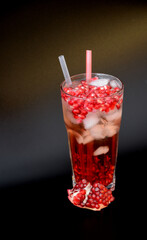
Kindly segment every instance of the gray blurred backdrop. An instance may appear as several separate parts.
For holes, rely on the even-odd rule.
[[[107,73],[118,77],[125,85],[124,105],[122,122],[119,141],[119,154],[130,153],[137,150],[141,151],[147,149],[147,130],[146,126],[147,120],[147,79],[146,75],[147,57],[147,6],[146,1],[131,1],[127,2],[99,1],[67,1],[51,1],[21,1],[21,3],[16,1],[3,3],[0,12],[0,131],[0,186],[4,186],[14,184],[31,181],[31,180],[58,176],[71,171],[68,149],[66,132],[63,121],[60,97],[60,84],[63,80],[62,72],[58,60],[58,56],[62,54],[65,56],[68,66],[71,75],[85,72],[85,53],[86,49],[92,49],[93,53],[93,72]],[[134,164],[132,159],[127,159],[126,164],[129,160]]]

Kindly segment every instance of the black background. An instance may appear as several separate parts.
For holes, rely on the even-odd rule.
[[[43,232],[47,237],[54,236],[82,239],[97,237],[116,239],[121,236],[132,236],[132,234],[142,234],[143,222],[141,213],[145,211],[145,198],[146,170],[145,166],[147,143],[147,133],[146,126],[147,112],[146,108],[147,96],[146,60],[147,51],[146,47],[147,37],[147,6],[146,1],[131,1],[127,2],[123,1],[60,1],[30,1],[12,2],[6,1],[1,5],[0,14],[0,123],[0,199],[1,217],[3,224],[6,228],[5,234],[9,233],[18,234],[21,229],[21,236],[28,233],[29,228],[35,234],[41,230],[43,240]],[[68,149],[66,132],[63,121],[59,87],[63,77],[58,60],[59,55],[64,54],[71,75],[85,72],[85,49],[93,49],[93,72],[107,73],[118,77],[125,84],[124,107],[119,142],[118,162],[116,174],[117,178],[115,196],[115,202],[100,212],[94,212],[87,210],[82,210],[71,205],[67,198],[66,190],[71,187],[71,170]],[[138,227],[140,222],[142,227]]]

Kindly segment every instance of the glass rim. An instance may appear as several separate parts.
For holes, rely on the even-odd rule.
[[[121,84],[122,85],[119,91],[116,92],[111,94],[109,96],[99,97],[95,98],[98,99],[103,99],[113,96],[117,95],[122,93],[124,89],[124,85],[121,80],[114,76],[109,74],[101,73],[90,73],[93,75],[98,76],[96,75],[108,76],[114,78],[113,80],[118,80]],[[63,84],[67,83],[66,82],[65,79],[60,85],[61,91],[68,96],[74,98],[81,99],[85,100],[87,98],[85,97],[81,97],[70,95],[69,93],[65,92],[63,88]],[[71,80],[75,77],[85,76],[86,78],[86,73],[82,73],[78,74],[71,76]],[[76,81],[80,80],[80,81],[84,80],[82,81],[86,81],[86,79],[76,79],[78,80],[74,80]]]

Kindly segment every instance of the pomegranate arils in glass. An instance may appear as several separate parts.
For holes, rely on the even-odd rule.
[[[112,196],[112,191],[108,189],[103,185],[99,183],[96,182],[92,185],[84,179],[83,179],[75,185],[72,189],[67,191],[69,200],[75,205],[82,208],[86,208],[91,209],[96,211],[101,209],[109,205],[114,199],[113,194]]]
[[[64,92],[66,93],[62,93],[62,97],[69,105],[72,110],[73,115],[75,119],[79,120],[80,123],[84,119],[85,119],[88,112],[91,112],[98,109],[102,112],[104,111],[107,113],[115,108],[119,109],[122,103],[122,95],[117,94],[114,94],[121,90],[120,89],[119,87],[112,88],[110,85],[100,86],[88,85],[86,81],[82,80],[79,84],[77,84],[75,88],[69,87],[64,87]],[[91,80],[97,80],[97,77],[96,77]]]

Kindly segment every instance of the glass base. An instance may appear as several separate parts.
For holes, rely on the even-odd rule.
[[[107,187],[107,189],[110,189],[112,191],[116,190],[115,189],[116,178],[115,175],[114,173],[113,180]]]

